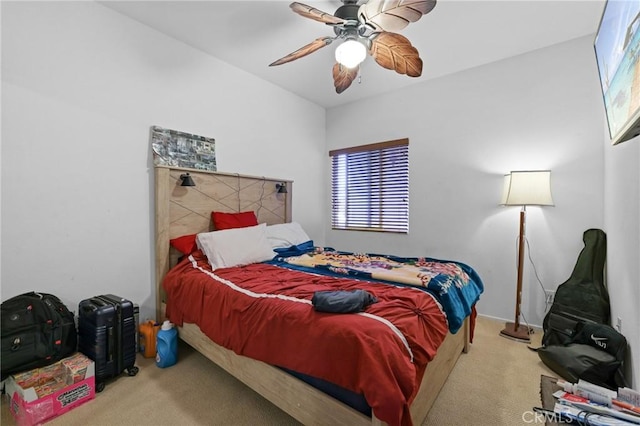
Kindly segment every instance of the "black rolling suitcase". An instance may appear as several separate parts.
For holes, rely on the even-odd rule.
[[[129,376],[135,376],[139,369],[134,365],[136,357],[135,338],[137,324],[135,320],[133,303],[126,299],[110,294],[98,296],[83,300],[79,303],[78,336],[78,350],[90,358],[95,362],[96,382],[96,391],[101,392],[105,386],[105,380],[119,375],[126,369]]]

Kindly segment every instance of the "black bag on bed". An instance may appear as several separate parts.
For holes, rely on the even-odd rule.
[[[1,342],[0,355],[2,381],[11,374],[49,365],[74,353],[77,348],[77,333],[73,313],[53,294],[30,292],[13,297],[3,302],[0,307],[1,315]]]
[[[315,292],[312,298],[312,304],[315,310],[320,312],[335,313],[348,313],[363,312],[370,304],[378,302],[376,297],[364,290],[359,289],[351,291],[319,291]]]

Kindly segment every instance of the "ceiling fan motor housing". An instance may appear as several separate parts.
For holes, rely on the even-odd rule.
[[[358,17],[359,5],[357,5],[357,1],[350,1],[346,0],[344,5],[339,7],[334,14],[334,16],[345,20],[344,24],[340,25],[334,26],[334,32],[339,37],[357,39],[359,34],[359,24]]]
[[[359,7],[356,2],[350,3],[345,2],[345,4],[339,7],[334,14],[335,17],[341,18],[347,20],[356,20],[357,22],[358,17],[358,13]]]

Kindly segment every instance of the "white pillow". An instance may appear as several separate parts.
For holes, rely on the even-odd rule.
[[[286,248],[306,242],[311,240],[299,223],[295,222],[272,225],[266,227],[266,237],[272,248]]]
[[[230,229],[198,234],[196,238],[197,245],[206,255],[210,264],[214,270],[218,268],[229,267],[271,260],[276,254],[272,249],[266,237],[266,224],[261,224],[256,226]]]

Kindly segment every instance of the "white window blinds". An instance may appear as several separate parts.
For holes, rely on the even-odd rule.
[[[330,151],[332,162],[332,229],[375,231],[408,233],[409,188],[408,165],[408,138],[391,141]]]

